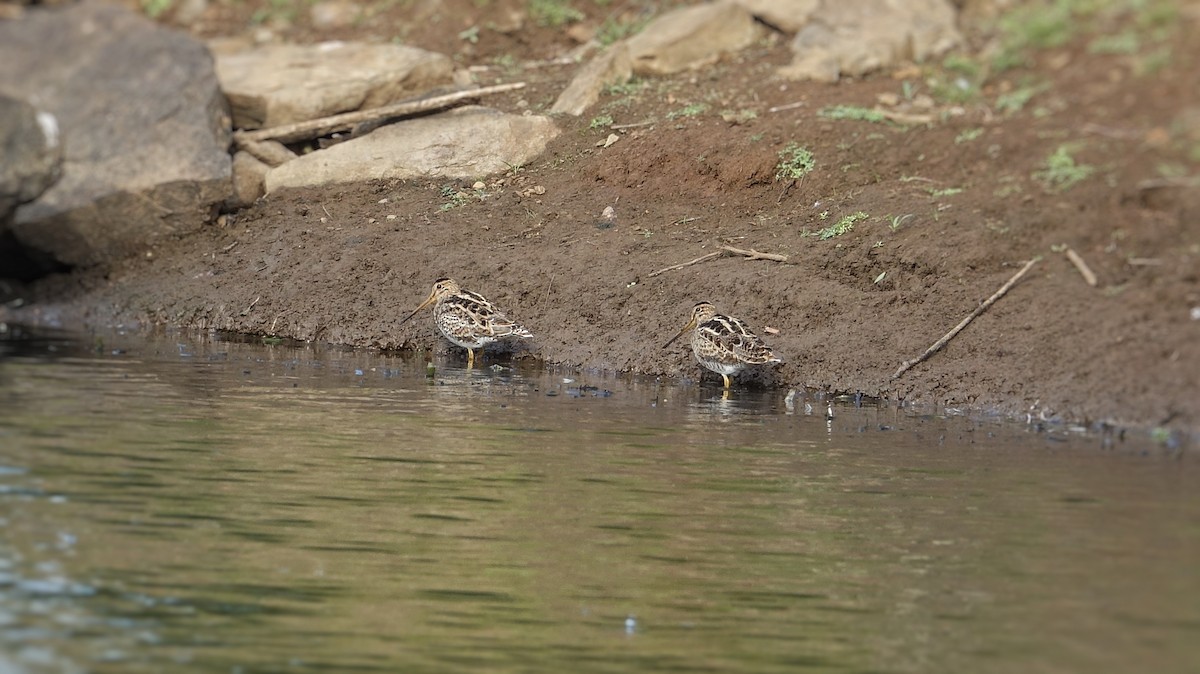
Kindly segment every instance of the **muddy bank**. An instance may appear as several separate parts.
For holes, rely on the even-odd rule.
[[[382,181],[277,193],[193,235],[157,245],[143,256],[100,269],[45,280],[19,293],[24,306],[0,313],[2,320],[71,325],[131,324],[225,330],[387,349],[446,348],[427,317],[398,326],[442,275],[490,297],[537,336],[524,356],[582,368],[695,378],[701,373],[685,347],[661,349],[698,300],[708,300],[758,329],[787,362],[740,378],[745,384],[855,392],[913,402],[1195,431],[1200,424],[1200,295],[1200,189],[1178,177],[1198,174],[1184,126],[1200,88],[1200,47],[1178,32],[1167,38],[1172,58],[1153,73],[1141,73],[1127,57],[1094,53],[1086,35],[1036,54],[1028,66],[986,81],[973,100],[954,102],[933,97],[938,71],[912,69],[835,85],[782,83],[767,75],[789,57],[780,43],[768,41],[704,71],[646,81],[610,92],[581,119],[560,118],[564,130],[541,159],[482,182]],[[1030,258],[1043,258],[1022,281],[937,354],[893,381],[892,374],[966,316]],[[519,73],[531,86],[496,107],[547,109],[570,76],[565,70],[538,68]],[[926,122],[838,118],[834,106],[870,107],[915,96],[932,95]],[[723,245],[787,255],[786,263],[723,256],[651,277],[651,272],[703,256]],[[793,144],[811,151],[816,168],[799,180],[777,179],[781,152]],[[1056,183],[1046,174],[1061,146],[1084,176],[1068,185]],[[1017,110],[999,108],[996,101],[1030,82],[1041,83]],[[1097,277],[1091,287],[1063,251],[1075,250]]]

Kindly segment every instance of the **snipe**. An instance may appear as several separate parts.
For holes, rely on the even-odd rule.
[[[750,365],[782,362],[761,339],[739,319],[717,313],[716,308],[710,302],[700,302],[694,306],[690,320],[680,331],[665,344],[664,349],[694,327],[691,343],[692,350],[698,362],[706,368],[721,375],[726,389],[731,387],[730,375],[734,375]]]
[[[406,322],[427,306],[434,303],[434,322],[438,329],[449,341],[468,350],[468,367],[472,367],[475,359],[475,349],[481,349],[486,345],[507,337],[528,338],[533,335],[526,329],[505,316],[503,312],[481,295],[462,288],[452,279],[442,278],[435,281],[429,297],[400,323]]]

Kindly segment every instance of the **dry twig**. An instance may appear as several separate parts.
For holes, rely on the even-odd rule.
[[[721,246],[721,250],[753,259],[768,260],[782,262],[788,261],[788,256],[779,254],[767,253],[760,252],[752,249],[747,250],[737,248],[730,246]]]
[[[1065,252],[1066,256],[1081,274],[1088,285],[1092,287],[1096,287],[1098,282],[1097,277],[1084,260],[1076,251],[1068,247]]]
[[[234,139],[240,146],[247,142],[256,142],[270,139],[286,143],[315,138],[341,131],[348,131],[362,123],[412,115],[447,108],[461,102],[487,95],[520,89],[526,86],[524,82],[513,83],[473,89],[412,101],[402,102],[376,108],[339,114],[323,118],[252,131],[239,131],[234,134]]]
[[[649,273],[647,277],[653,277],[669,271],[680,269],[722,256],[727,253],[743,256],[749,259],[766,260],[784,262],[788,261],[788,256],[779,254],[761,252],[751,249],[741,249],[730,246],[721,246],[719,250],[689,261],[664,268]]]
[[[917,358],[904,362],[893,375],[892,380],[897,379],[908,370],[927,359],[939,350],[971,322],[1007,293],[1040,259],[1040,255],[1030,260],[998,290],[978,307],[966,318],[938,340]]]
[[[724,250],[711,253],[689,261],[664,268],[649,273],[647,277],[653,277],[666,272],[679,269],[706,261],[724,255]]]

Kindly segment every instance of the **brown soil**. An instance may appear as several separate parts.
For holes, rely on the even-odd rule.
[[[1170,166],[1196,176],[1198,141],[1184,122],[1198,111],[1200,40],[1188,39],[1195,25],[1168,35],[1169,62],[1149,75],[1128,55],[1091,55],[1085,35],[1061,47],[1032,52],[1030,65],[991,78],[976,101],[935,111],[933,124],[902,125],[825,119],[817,111],[837,103],[873,107],[879,95],[930,91],[926,78],[945,71],[909,67],[838,85],[781,82],[771,72],[790,57],[782,37],[700,72],[646,81],[636,93],[607,95],[580,119],[559,119],[564,131],[540,161],[486,181],[486,196],[455,206],[443,180],[357,184],[279,193],[193,236],[158,246],[144,258],[43,281],[29,289],[31,304],[15,318],[70,325],[132,323],[234,331],[387,349],[443,347],[429,318],[398,324],[428,293],[432,280],[448,275],[492,299],[537,335],[526,356],[578,367],[693,378],[701,373],[685,347],[660,348],[686,322],[691,305],[704,298],[760,330],[786,363],[741,377],[742,383],[807,387],[988,411],[1188,429],[1200,428],[1200,322],[1189,315],[1200,303],[1200,188],[1143,184]],[[575,46],[564,29],[526,27],[506,35],[491,29],[524,3],[398,3],[357,27],[321,32],[301,18],[276,30],[293,41],[404,38],[407,43],[455,54],[464,65],[487,65],[481,83],[527,81],[528,89],[486,103],[506,110],[547,109],[573,72],[571,66],[521,65],[558,56]],[[898,365],[918,355],[1036,255],[1043,258],[1019,284],[929,360],[893,381]],[[1096,167],[1096,173],[1065,192],[1046,189],[1031,176],[1062,143],[1072,143],[1076,160]],[[259,2],[216,3],[194,30],[206,37],[242,31]],[[798,182],[775,180],[779,151],[793,141],[813,151],[818,168]],[[787,263],[722,257],[652,277],[650,272],[705,255],[723,244],[788,255]],[[1030,82],[1046,84],[1028,105],[1011,115],[995,110],[996,96]],[[858,211],[870,215],[844,235],[824,240],[807,235]],[[1079,252],[1100,280],[1091,288],[1063,254],[1063,244]],[[590,123],[606,114],[618,125],[657,121],[613,132]],[[757,113],[739,122],[722,119],[725,110]],[[458,36],[470,26],[481,26],[475,45]],[[968,30],[977,49],[987,36],[978,26]],[[409,29],[417,12],[427,13],[420,30]],[[708,106],[693,116],[679,114],[690,104]],[[617,216],[611,226],[600,215],[610,205]],[[598,147],[611,132],[620,137],[610,148]],[[472,192],[469,181],[450,188]]]

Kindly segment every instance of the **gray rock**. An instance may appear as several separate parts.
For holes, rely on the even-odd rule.
[[[62,150],[57,120],[52,114],[38,111],[26,102],[0,94],[0,156],[4,157],[0,164],[0,229],[4,229],[7,221],[18,205],[34,200],[52,186],[61,176]]]
[[[673,73],[714,63],[724,54],[736,52],[748,46],[764,34],[750,13],[734,2],[724,0],[716,2],[678,9],[665,13],[646,26],[641,33],[627,40],[635,73],[644,75]]]
[[[266,182],[267,193],[286,187],[305,187],[334,183],[382,179],[429,177],[481,177],[526,163],[540,155],[559,131],[550,118],[507,114],[488,108],[468,106],[445,113],[401,122],[382,127],[369,134],[299,157],[268,172]]]
[[[627,44],[619,41],[590,62],[579,71],[560,95],[551,108],[551,113],[564,113],[577,116],[597,101],[603,89],[608,86],[627,82],[632,74],[632,62]]]
[[[52,10],[30,9],[20,21],[0,22],[0,89],[22,97],[59,119],[65,154],[62,178],[37,200],[18,208],[11,230],[23,245],[49,253],[62,264],[85,265],[139,252],[159,236],[194,230],[209,220],[230,191],[229,118],[206,48],[188,36],[159,26],[119,6],[100,2],[86,2]]]
[[[816,13],[822,4],[821,0],[733,0],[761,21],[785,33],[793,34],[799,31],[808,23],[811,16]]]
[[[217,54],[217,73],[232,108],[234,126],[245,129],[266,128],[319,118],[340,113],[381,106],[454,81],[453,62],[446,56],[416,48],[399,45],[329,42],[316,45],[269,45],[231,54]]]
[[[858,76],[892,64],[901,59],[920,60],[943,53],[961,42],[961,36],[956,27],[957,12],[947,0],[914,0],[882,3],[877,0],[839,0],[835,2],[824,2],[820,10],[795,36],[791,45],[795,56],[793,63],[780,69],[778,74],[789,79],[811,79],[821,81],[835,81],[842,76]]]
[[[247,151],[239,151],[234,155],[232,167],[233,173],[233,196],[231,202],[234,207],[246,207],[251,205],[265,194],[265,176],[271,167]]]

